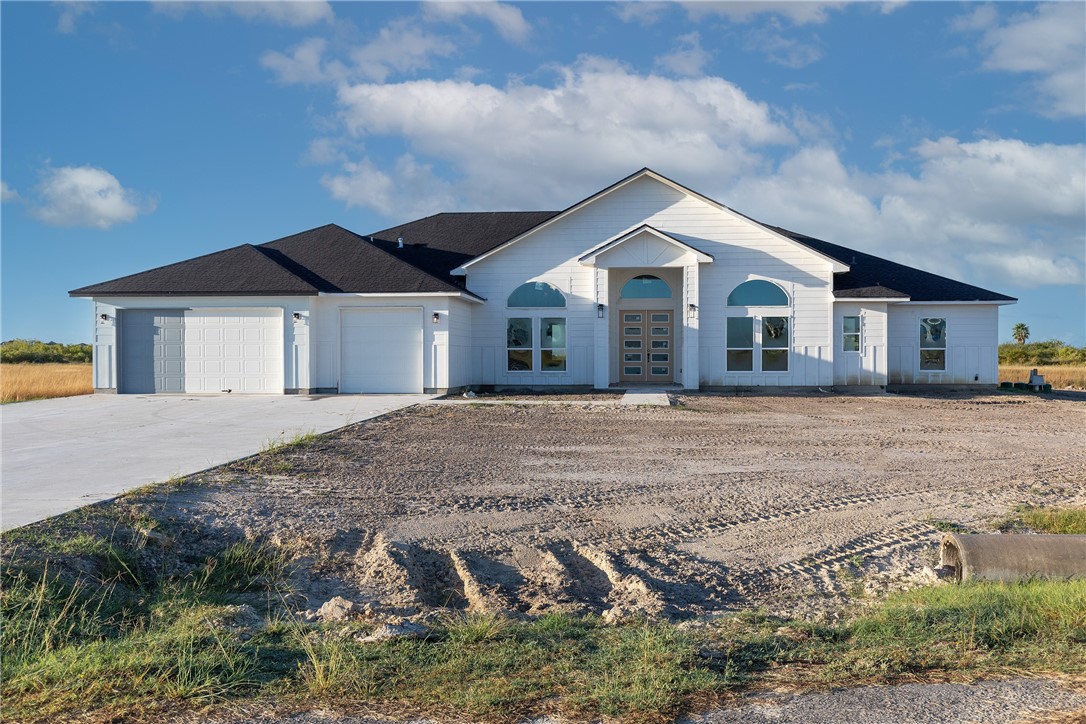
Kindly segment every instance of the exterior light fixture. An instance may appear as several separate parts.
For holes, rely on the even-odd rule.
[[[108,322],[109,318],[108,314],[103,313],[99,315],[99,320],[104,323],[104,322]]]
[[[696,318],[697,314],[697,306],[692,303],[688,305],[688,315],[690,319]]]
[[[597,304],[597,318],[601,319],[605,318],[605,304]]]
[[[294,321],[300,321],[302,317],[301,313],[295,311],[292,315]]]
[[[439,312],[434,312],[432,316],[432,323],[437,324],[438,322],[439,324],[440,316]]]

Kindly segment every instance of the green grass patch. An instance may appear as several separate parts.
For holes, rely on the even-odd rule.
[[[1064,507],[1034,507],[1026,506],[1018,509],[1016,516],[1023,524],[1037,531],[1056,534],[1086,534],[1086,508]]]

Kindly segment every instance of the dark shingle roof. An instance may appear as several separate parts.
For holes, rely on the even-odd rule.
[[[834,244],[778,227],[762,224],[768,228],[851,267],[848,272],[836,274],[834,278],[834,296],[841,298],[896,298],[935,302],[958,301],[1017,301],[1014,298]]]
[[[70,296],[86,296],[313,295],[323,292],[380,293],[453,293],[465,291],[449,278],[441,278],[411,264],[409,260],[337,225],[330,224],[257,246],[245,245],[70,291]]]
[[[70,296],[205,295],[241,295],[264,294],[289,295],[315,295],[318,290],[311,283],[272,260],[259,248],[247,244],[71,291]]]
[[[321,292],[364,293],[449,293],[466,292],[459,280],[449,276],[449,271],[554,217],[559,211],[442,213],[363,236],[331,224],[256,246],[244,245],[72,291],[70,296],[314,295]],[[1013,298],[784,229],[754,221],[765,227],[850,267],[850,271],[834,276],[835,298],[897,298],[915,301],[1016,301]],[[398,239],[403,238],[404,248],[398,248]]]
[[[449,271],[557,215],[555,211],[530,212],[468,212],[442,213],[370,234],[375,243],[389,250],[394,249],[411,263],[439,277],[448,275]],[[395,248],[400,237],[404,243],[404,249]]]

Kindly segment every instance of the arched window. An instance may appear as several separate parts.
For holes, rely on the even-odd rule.
[[[727,306],[788,306],[789,302],[787,295],[780,287],[773,283],[763,280],[752,280],[743,283],[736,287],[727,298]]]
[[[566,306],[563,294],[555,287],[549,283],[537,281],[525,283],[513,291],[507,302],[507,307],[528,308],[562,308]]]
[[[672,298],[672,292],[669,286],[661,278],[651,275],[640,275],[633,278],[624,285],[621,291],[621,299],[643,299]]]

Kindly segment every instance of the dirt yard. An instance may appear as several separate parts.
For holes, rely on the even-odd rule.
[[[1018,503],[1086,503],[1086,402],[1005,394],[985,396],[722,396],[678,395],[672,407],[621,407],[605,400],[503,405],[452,402],[431,404],[354,426],[322,439],[203,473],[197,483],[140,498],[149,511],[188,527],[191,542],[239,537],[264,539],[291,551],[298,610],[313,610],[337,594],[377,614],[420,616],[437,609],[481,609],[533,615],[548,611],[595,612],[610,618],[647,614],[679,619],[754,606],[801,617],[831,614],[850,600],[868,600],[879,592],[933,581],[941,529],[994,530]]]

